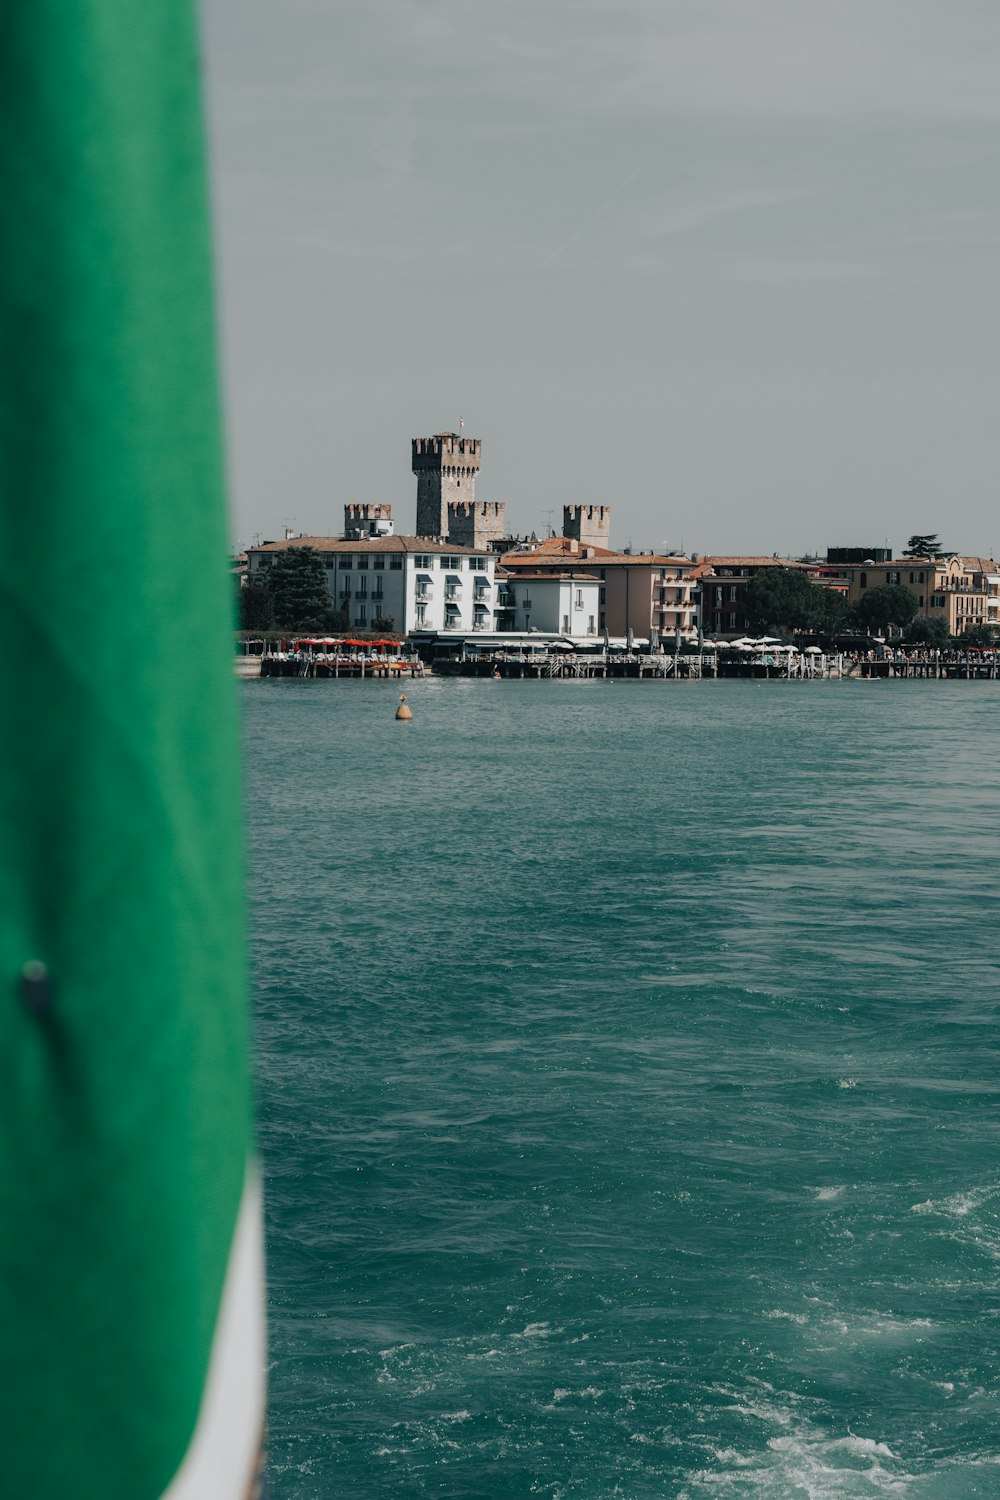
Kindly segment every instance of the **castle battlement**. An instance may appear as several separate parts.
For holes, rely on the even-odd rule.
[[[505,512],[505,502],[466,501],[448,501],[448,512],[467,519],[476,516],[485,519],[503,519]]]
[[[413,471],[424,470],[437,470],[443,465],[451,464],[464,468],[479,469],[481,454],[481,440],[469,438],[453,433],[446,433],[427,438],[416,438],[411,441]]]

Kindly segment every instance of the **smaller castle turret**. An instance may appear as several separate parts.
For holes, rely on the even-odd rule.
[[[450,544],[490,550],[494,541],[499,541],[506,535],[505,502],[456,501],[452,500],[447,503],[447,539]]]
[[[361,538],[391,535],[393,531],[392,510],[391,503],[355,502],[344,504],[344,538],[357,540]]]
[[[611,505],[571,505],[563,506],[563,535],[584,545],[609,546]]]

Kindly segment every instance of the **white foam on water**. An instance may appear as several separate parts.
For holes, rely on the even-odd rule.
[[[911,1206],[911,1212],[919,1214],[937,1214],[945,1217],[964,1218],[1000,1194],[1000,1185],[990,1184],[956,1193],[939,1200],[929,1199]]]
[[[514,1339],[529,1338],[547,1338],[563,1332],[563,1328],[553,1329],[547,1322],[529,1323],[520,1333],[511,1334]]]
[[[843,1438],[833,1440],[828,1444],[831,1450],[841,1449],[862,1456],[874,1456],[895,1461],[895,1456],[887,1444],[871,1439],[850,1435]]]
[[[846,1184],[817,1187],[811,1189],[818,1201],[832,1201],[840,1197],[846,1190]]]
[[[743,1454],[733,1449],[710,1449],[712,1455],[718,1462],[731,1464],[739,1468],[749,1467],[758,1461],[756,1458]]]

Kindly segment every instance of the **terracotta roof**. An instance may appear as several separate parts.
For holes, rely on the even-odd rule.
[[[518,569],[515,575],[511,575],[514,580],[519,582],[524,581],[569,582],[577,581],[597,584],[600,580],[592,573],[575,573],[563,571],[558,572],[548,571],[537,571],[533,572],[526,569]]]
[[[526,559],[570,556],[588,561],[597,558],[616,558],[621,555],[607,548],[591,544],[575,542],[571,538],[561,537],[551,537],[525,548],[515,548],[511,552],[504,554],[505,558]],[[589,558],[584,556],[585,552],[590,552]]]
[[[828,565],[842,572],[875,571],[900,571],[921,569],[927,571],[968,571],[990,573],[1000,571],[1000,565],[994,559],[950,553],[934,558],[904,556],[877,563],[860,563]]]
[[[268,553],[297,548],[311,548],[319,552],[369,553],[373,552],[419,554],[478,555],[490,555],[487,549],[448,544],[415,537],[393,535],[346,540],[342,538],[306,536],[270,542],[248,549],[248,553]]]
[[[769,556],[730,556],[715,555],[702,557],[698,565],[700,571],[715,566],[740,567],[769,567],[793,569],[832,566],[824,564],[810,564]]]
[[[549,564],[556,566],[566,561],[589,567],[596,565],[646,567],[679,566],[692,567],[692,559],[660,554],[628,554],[581,543],[574,551],[569,538],[551,538],[530,549],[517,549],[503,554],[502,560],[505,566],[518,569]]]

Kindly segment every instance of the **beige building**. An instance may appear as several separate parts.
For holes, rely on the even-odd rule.
[[[956,637],[975,627],[1000,623],[1000,566],[992,559],[954,555],[936,558],[896,558],[883,563],[840,566],[837,571],[848,580],[850,602],[857,604],[874,588],[884,585],[903,585],[917,597],[918,615],[944,621],[950,634]]]

